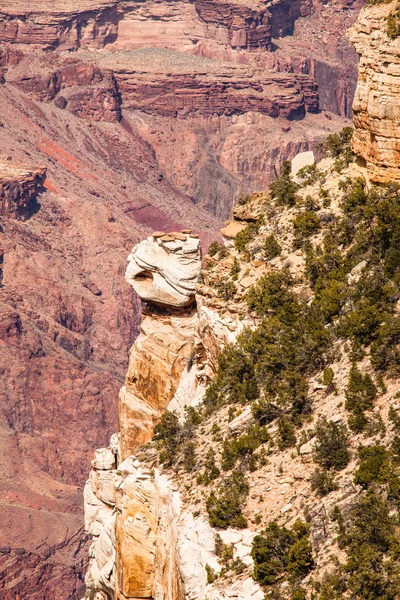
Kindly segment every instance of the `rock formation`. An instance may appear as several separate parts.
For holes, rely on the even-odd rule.
[[[0,163],[0,216],[14,217],[15,218],[29,216],[32,212],[39,193],[42,189],[46,176],[46,169],[29,169],[17,166],[6,162]]]
[[[129,264],[126,273],[126,279],[132,286],[142,301],[152,304],[168,307],[179,308],[185,307],[193,303],[196,285],[200,272],[201,263],[200,250],[200,242],[197,235],[189,231],[184,233],[174,232],[166,234],[162,232],[155,232],[152,236],[135,247],[128,259]]]
[[[352,144],[354,152],[365,161],[369,176],[372,181],[383,183],[393,181],[400,182],[400,136],[399,131],[400,117],[398,108],[400,91],[400,81],[398,69],[400,50],[400,38],[390,39],[387,33],[387,16],[397,10],[397,4],[392,2],[365,8],[351,31],[351,39],[359,56],[359,75],[354,105],[354,132]]]
[[[106,598],[125,600],[129,598],[152,598],[156,600],[202,600],[207,586],[206,564],[217,572],[221,569],[216,557],[214,533],[204,518],[194,518],[191,512],[182,506],[182,498],[165,475],[143,465],[133,454],[152,438],[154,426],[168,407],[183,416],[185,407],[196,405],[204,393],[204,379],[213,375],[219,353],[225,344],[234,341],[246,322],[223,317],[204,299],[197,297],[197,310],[186,306],[194,301],[195,288],[200,272],[200,241],[189,231],[179,233],[156,232],[136,246],[129,257],[126,278],[142,300],[148,304],[141,326],[141,332],[131,349],[126,385],[121,389],[119,415],[120,433],[112,438],[110,446],[96,451],[89,479],[85,487],[85,528],[93,538],[90,553],[90,564],[86,578],[89,593],[96,590]],[[262,600],[263,594],[258,585],[247,578],[229,591],[240,599]],[[238,535],[228,530],[224,539],[232,536],[237,553],[251,563],[250,552],[252,532],[244,532]],[[220,600],[225,597],[216,593],[207,597]]]

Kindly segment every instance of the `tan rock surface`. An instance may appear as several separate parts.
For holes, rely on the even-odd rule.
[[[131,350],[128,370],[126,380],[126,387],[121,390],[119,408],[120,429],[121,433],[120,443],[122,460],[129,456],[142,444],[150,440],[152,436],[152,430],[162,413],[166,410],[176,391],[183,371],[188,362],[193,351],[194,343],[194,336],[197,316],[195,310],[192,314],[180,316],[166,315],[146,315],[141,325],[141,332]]]
[[[365,7],[351,31],[351,39],[359,56],[359,78],[353,107],[354,115],[354,133],[352,143],[353,151],[365,161],[370,179],[376,182],[400,181],[400,37],[392,40],[388,37],[386,17],[397,9],[397,2]]]

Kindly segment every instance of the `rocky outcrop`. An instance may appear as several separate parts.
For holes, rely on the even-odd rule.
[[[19,167],[5,162],[0,164],[0,216],[16,218],[29,216],[32,212],[39,193],[43,189],[43,185],[46,177],[46,168],[40,168],[34,169]]]
[[[272,35],[271,14],[266,6],[260,2],[260,6],[247,6],[243,3],[227,2],[215,0],[195,0],[195,8],[200,20],[205,26],[205,36],[233,48],[237,48],[249,50],[256,49],[270,50],[272,43]]]
[[[120,390],[119,415],[121,426],[120,455],[123,460],[135,452],[138,447],[151,439],[154,426],[173,398],[178,386],[182,372],[190,360],[194,350],[194,336],[196,321],[196,313],[192,308],[196,285],[200,272],[201,264],[200,243],[195,233],[171,233],[155,232],[152,236],[143,241],[134,248],[128,259],[128,266],[126,272],[126,280],[134,289],[142,301],[150,304],[141,324],[140,334],[130,352],[129,363],[125,386]]]
[[[218,62],[161,49],[144,49],[136,51],[123,51],[115,53],[92,55],[86,54],[85,59],[94,60],[102,67],[112,69],[116,76],[125,109],[136,109],[146,113],[168,117],[201,115],[202,116],[242,114],[253,111],[273,117],[283,117],[290,120],[304,117],[307,112],[317,112],[319,107],[317,89],[312,79],[303,74],[274,73],[233,64]]]
[[[102,48],[105,44],[114,42],[117,36],[117,27],[119,18],[116,0],[85,0],[79,3],[79,8],[72,2],[66,2],[62,0],[50,1],[30,2],[28,6],[25,0],[18,0],[11,5],[7,0],[3,0],[0,4],[0,41],[7,43],[35,46],[46,49],[76,50],[80,48]]]
[[[128,265],[126,273],[126,280],[134,289],[142,301],[161,306],[181,308],[188,306],[193,303],[196,285],[200,272],[201,265],[200,242],[197,235],[189,231],[183,232],[174,232],[165,234],[164,232],[154,232],[152,236],[135,246],[128,258]]]
[[[400,38],[390,39],[387,33],[387,16],[398,9],[396,2],[366,7],[361,13],[351,32],[351,39],[359,56],[359,78],[353,107],[354,117],[354,133],[352,143],[353,151],[365,161],[369,176],[372,181],[383,183],[393,181],[400,182],[400,115],[399,111],[400,87],[399,59],[400,53]]]
[[[184,315],[162,314],[146,314],[140,327],[141,332],[130,352],[129,363],[125,386],[121,389],[119,399],[119,416],[121,427],[120,453],[123,460],[134,452],[139,446],[149,441],[152,437],[154,426],[173,398],[178,386],[182,372],[191,359],[194,347],[194,336],[196,321],[196,312],[189,311]]]
[[[107,70],[103,70],[91,64],[71,59],[64,60],[37,58],[33,60],[22,57],[16,66],[9,65],[6,76],[6,80],[31,97],[38,101],[45,102],[54,102],[54,105],[61,109],[66,109],[73,114],[79,117],[94,121],[118,122],[121,118],[121,103],[117,83],[112,72]],[[49,61],[52,65],[49,70]]]

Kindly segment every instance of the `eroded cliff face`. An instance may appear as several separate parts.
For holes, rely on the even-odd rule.
[[[214,375],[219,353],[226,344],[234,341],[247,322],[246,318],[220,315],[217,305],[200,296],[194,297],[196,284],[200,273],[200,250],[198,238],[189,231],[164,235],[158,231],[135,247],[129,258],[126,279],[148,305],[141,326],[141,333],[131,350],[126,385],[121,389],[119,414],[120,432],[111,439],[110,447],[96,451],[90,476],[85,488],[85,528],[94,537],[90,552],[90,564],[86,579],[89,594],[97,593],[99,598],[126,600],[132,598],[151,598],[157,600],[202,600],[208,584],[205,565],[219,571],[220,567],[215,552],[215,535],[204,517],[194,517],[182,495],[171,481],[157,469],[143,464],[135,458],[135,452],[152,438],[154,427],[168,407],[183,417],[186,408],[201,402],[207,380]],[[239,599],[261,600],[263,594],[256,583],[246,578],[231,589]],[[249,552],[253,533],[233,535],[235,544]],[[186,290],[186,305],[191,301],[192,307],[176,309],[182,301],[182,290]],[[206,597],[219,600],[219,592]],[[170,259],[162,261],[166,252]]]
[[[400,182],[400,142],[399,127],[400,121],[399,108],[400,86],[399,66],[400,62],[400,38],[390,39],[387,32],[387,16],[397,10],[397,4],[393,2],[366,7],[361,13],[351,32],[351,39],[359,56],[359,76],[353,109],[354,113],[354,132],[352,146],[355,153],[365,161],[370,179],[376,182],[384,183],[392,181]]]

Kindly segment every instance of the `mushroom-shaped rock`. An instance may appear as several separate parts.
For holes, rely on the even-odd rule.
[[[149,303],[169,307],[183,307],[188,306],[194,301],[195,289],[201,269],[201,252],[199,239],[184,235],[171,233],[160,237],[152,236],[144,240],[135,246],[128,258],[128,265],[125,277],[127,282],[131,285],[142,300]]]

